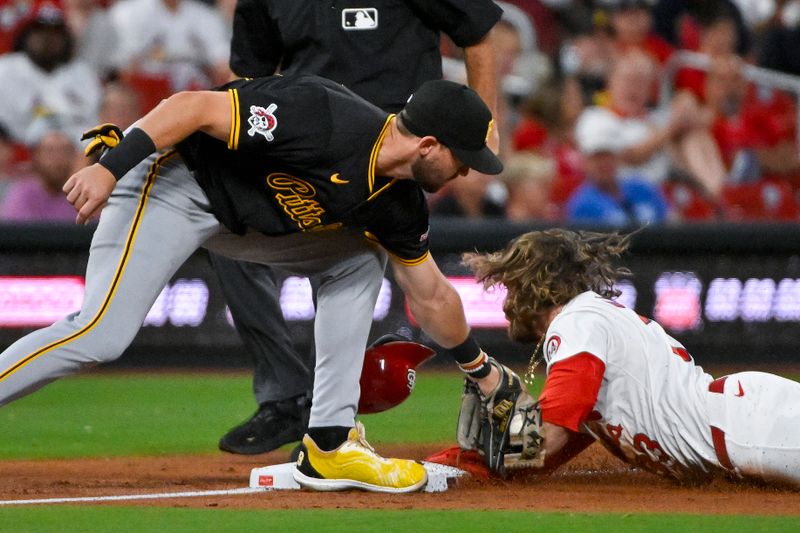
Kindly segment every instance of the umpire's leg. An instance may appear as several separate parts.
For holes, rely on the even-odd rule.
[[[294,349],[288,328],[283,317],[279,301],[279,289],[272,269],[265,265],[237,261],[210,251],[211,262],[216,271],[233,318],[235,326],[254,362],[253,391],[259,405],[291,398],[308,392],[311,386],[310,373],[307,365]]]

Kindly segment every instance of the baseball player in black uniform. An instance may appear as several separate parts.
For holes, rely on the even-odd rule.
[[[506,390],[512,373],[488,357],[469,334],[460,299],[428,254],[428,220],[423,191],[434,191],[471,168],[496,175],[503,166],[486,144],[492,125],[491,113],[477,94],[466,86],[444,81],[426,82],[398,115],[389,115],[334,82],[313,76],[275,77],[233,82],[220,90],[177,93],[136,123],[122,141],[96,164],[80,170],[63,187],[82,224],[102,208],[87,264],[85,299],[80,311],[20,339],[0,355],[0,406],[82,367],[116,359],[134,337],[156,297],[178,267],[201,245],[241,260],[261,262],[320,277],[315,334],[317,349],[313,406],[294,478],[307,487],[323,490],[354,488],[387,492],[409,492],[423,487],[428,476],[416,461],[382,459],[365,441],[363,427],[355,422],[361,368],[374,305],[381,284],[386,250],[415,317],[432,338],[448,351],[489,399]],[[150,155],[175,145],[176,150]]]
[[[240,77],[269,76],[279,70],[286,74],[316,74],[339,82],[387,112],[395,113],[402,109],[411,93],[425,81],[442,78],[442,62],[439,48],[440,34],[444,33],[463,48],[469,83],[493,110],[496,90],[494,58],[490,30],[500,18],[501,10],[492,0],[377,0],[367,3],[352,0],[331,2],[299,2],[292,0],[238,0],[235,11],[230,63],[233,72]],[[310,388],[311,378],[306,362],[295,352],[280,309],[276,279],[269,266],[237,261],[212,253],[210,257],[217,272],[237,329],[255,362],[253,388],[259,408],[252,417],[220,438],[219,447],[225,451],[247,454],[263,453],[300,438],[305,431],[309,401],[306,392]],[[496,149],[498,142],[495,127],[489,145]]]

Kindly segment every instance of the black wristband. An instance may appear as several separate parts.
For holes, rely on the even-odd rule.
[[[455,359],[455,361],[461,365],[468,365],[476,361],[476,360],[482,352],[481,348],[471,335],[468,335],[464,342],[452,348],[445,349],[446,353]]]
[[[483,351],[471,335],[468,335],[467,339],[459,345],[445,350],[450,356],[454,358],[463,372],[473,378],[482,378],[489,374],[490,369],[489,358],[487,354]]]
[[[468,335],[464,342],[452,348],[446,348],[445,350],[449,356],[456,360],[460,369],[469,376],[477,378],[481,378],[489,373],[489,356],[481,348],[472,336]]]
[[[120,143],[114,148],[107,151],[98,163],[110,171],[116,180],[120,180],[125,174],[151,154],[156,151],[155,144],[147,133],[138,128],[133,128],[130,132],[126,134]]]

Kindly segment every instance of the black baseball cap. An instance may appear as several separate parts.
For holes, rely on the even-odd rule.
[[[411,96],[400,114],[403,123],[410,132],[418,137],[433,136],[448,148],[462,163],[479,172],[492,175],[499,174],[503,168],[502,162],[486,145],[493,123],[491,112],[476,92],[467,86],[446,80],[427,81]]]

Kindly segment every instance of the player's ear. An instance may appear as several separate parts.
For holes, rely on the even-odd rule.
[[[418,143],[418,149],[421,156],[426,156],[433,150],[440,145],[439,141],[433,136],[420,137]]]

